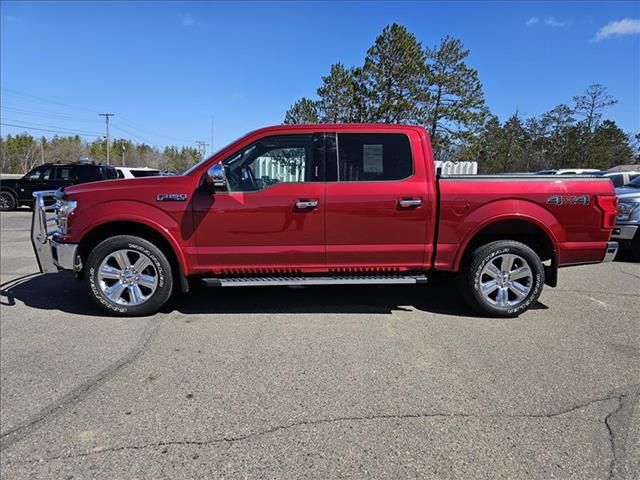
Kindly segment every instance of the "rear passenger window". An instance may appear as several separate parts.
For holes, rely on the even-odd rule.
[[[411,151],[408,137],[403,134],[365,134],[347,133],[337,135],[337,157],[338,181],[344,182],[381,181],[400,180],[410,177],[413,173],[413,167]],[[327,178],[331,178],[330,173]]]
[[[57,168],[57,179],[60,180],[75,180],[76,176],[74,172],[72,167],[61,167]]]

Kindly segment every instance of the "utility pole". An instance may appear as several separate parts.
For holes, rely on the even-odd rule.
[[[125,167],[125,149],[126,149],[125,145],[123,141],[121,141],[122,159],[122,166]]]
[[[44,165],[44,144],[45,136],[41,137],[41,145],[40,143],[41,151],[41,164]]]
[[[100,113],[99,116],[104,116],[105,118],[106,126],[106,130],[107,152],[106,159],[107,165],[109,165],[110,142],[109,131],[109,118],[115,114],[109,113]]]
[[[198,140],[194,142],[196,143],[196,144],[201,157],[201,159],[203,159],[206,151],[206,147],[209,145],[207,143],[203,141]]]
[[[212,113],[211,120],[211,141],[210,145],[211,149],[211,154],[213,154],[214,153],[213,146],[214,125],[214,117]]]

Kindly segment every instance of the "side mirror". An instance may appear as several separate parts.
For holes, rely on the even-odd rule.
[[[217,163],[210,167],[207,171],[206,178],[206,182],[210,187],[215,188],[226,188],[227,184],[226,175],[224,167],[221,163]]]

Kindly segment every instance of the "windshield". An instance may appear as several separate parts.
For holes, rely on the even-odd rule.
[[[202,160],[196,164],[190,167],[181,174],[183,175],[188,175],[203,164],[208,161],[214,156],[217,155],[218,151],[212,155],[208,157],[203,158],[203,160]],[[225,150],[226,149],[234,143],[241,139],[237,139],[232,142],[226,145],[221,149],[219,151]]]
[[[623,186],[626,186],[624,187],[636,188],[640,188],[640,176],[637,176],[635,179]]]

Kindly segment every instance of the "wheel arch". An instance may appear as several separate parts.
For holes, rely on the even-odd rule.
[[[16,190],[11,187],[7,186],[0,186],[0,191],[10,193],[16,200],[17,201],[18,200],[18,196]]]
[[[544,224],[533,218],[520,216],[508,216],[494,219],[485,223],[480,226],[466,238],[459,251],[455,261],[455,267],[456,271],[466,264],[472,252],[482,245],[498,240],[512,240],[520,242],[531,248],[540,258],[543,262],[550,261],[550,265],[544,265],[546,282],[549,286],[557,286],[557,258],[558,242],[555,236]]]
[[[166,254],[168,259],[174,270],[175,275],[180,281],[180,286],[183,291],[189,291],[188,284],[186,277],[187,265],[183,253],[176,241],[160,228],[139,221],[131,220],[115,220],[105,222],[97,225],[84,234],[78,245],[78,253],[83,265],[86,264],[86,260],[91,252],[99,243],[108,238],[118,235],[131,235],[146,239],[158,247]]]

